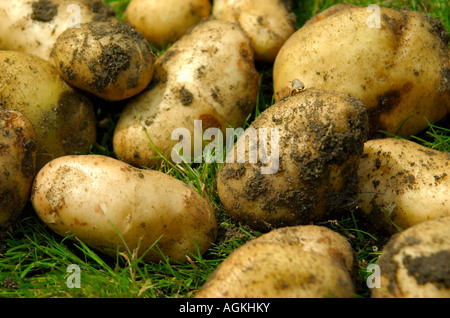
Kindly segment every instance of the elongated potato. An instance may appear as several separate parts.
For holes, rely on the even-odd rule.
[[[37,147],[36,162],[36,169],[38,170],[49,161],[57,157],[70,154],[87,153],[96,139],[96,120],[91,100],[85,95],[68,85],[60,76],[53,65],[49,62],[34,55],[21,52],[7,51],[0,51],[0,107],[20,112],[30,120],[35,130]]]
[[[36,175],[32,191],[32,204],[37,214],[50,229],[63,236],[73,234],[84,243],[109,255],[115,255],[117,251],[126,252],[126,248],[137,251],[137,256],[143,256],[145,261],[158,261],[164,259],[156,250],[156,245],[163,254],[173,260],[184,262],[189,253],[197,254],[197,249],[203,254],[215,240],[217,233],[217,222],[214,214],[207,201],[186,184],[162,172],[138,169],[118,160],[109,157],[97,155],[62,156],[50,162]],[[155,249],[148,251],[153,245]]]
[[[172,133],[177,129],[187,129],[190,140],[187,144],[191,154],[195,153],[195,121],[200,121],[200,135],[209,128],[219,128],[225,137],[227,127],[242,127],[246,119],[253,110],[256,101],[259,75],[252,60],[253,54],[249,40],[239,26],[230,22],[215,20],[207,20],[192,29],[156,60],[154,77],[147,90],[130,100],[123,111],[114,133],[114,150],[118,158],[130,164],[150,167],[161,162],[156,152],[152,147],[152,143],[161,154],[170,160],[172,159],[172,150],[179,139],[172,140]],[[202,148],[203,139],[196,146]]]
[[[405,229],[422,222],[442,216],[450,216],[450,154],[434,150],[420,145],[412,141],[391,138],[377,139],[365,142],[363,155],[359,162],[358,173],[359,179],[358,204],[363,213],[360,218],[365,219],[375,230],[390,233],[395,233],[398,227]]]

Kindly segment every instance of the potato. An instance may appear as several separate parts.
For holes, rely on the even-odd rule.
[[[387,131],[407,138],[429,127],[429,122],[437,122],[446,117],[450,104],[449,74],[450,65],[448,41],[449,36],[441,22],[422,13],[412,11],[380,8],[379,29],[377,25],[377,13],[360,7],[349,7],[304,26],[297,31],[284,43],[274,63],[273,82],[276,101],[290,94],[292,80],[300,80],[306,88],[315,88],[349,93],[361,99],[369,111],[370,139],[385,137],[380,131]]]
[[[354,293],[353,275],[350,269],[344,264],[344,258],[353,264],[353,255],[351,246],[345,238],[329,229],[318,226],[298,226],[291,228],[282,228],[274,230],[246,243],[234,251],[222,262],[197,294],[195,298],[311,298],[352,297]]]
[[[38,56],[46,60],[52,61],[50,55],[54,44],[57,38],[62,32],[68,28],[76,28],[79,24],[91,21],[113,21],[118,22],[119,20],[115,18],[115,13],[112,8],[104,4],[99,0],[16,0],[12,1],[0,1],[0,49],[5,50],[12,50],[30,53]]]
[[[162,253],[173,261],[187,261],[186,255],[204,253],[217,236],[217,223],[214,213],[206,200],[190,187],[178,179],[158,171],[138,169],[113,158],[99,155],[78,155],[61,157],[49,162],[36,176],[32,190],[32,204],[37,214],[48,227],[56,233],[63,236],[72,234],[86,244],[108,255],[115,255],[118,250],[122,252],[137,250],[137,256],[148,262],[164,260],[152,247],[157,245]]]
[[[377,263],[380,267],[380,287],[372,289],[372,298],[450,298],[450,239],[449,235],[450,229],[450,217],[447,216],[420,223],[413,226],[393,236],[383,248]]]
[[[363,155],[359,162],[358,170],[359,182],[358,205],[362,212],[361,216],[374,230],[391,234],[396,232],[398,227],[405,229],[422,222],[442,216],[450,216],[450,153],[445,153],[422,146],[412,141],[393,138],[384,138],[365,142]]]
[[[129,98],[143,91],[150,82],[153,75],[153,64],[156,57],[151,50],[148,43],[139,32],[127,24],[123,23],[101,22],[89,22],[82,25],[78,28],[71,28],[64,31],[58,38],[55,44],[53,54],[55,66],[62,77],[71,85],[94,94],[103,99],[110,101],[117,101]]]
[[[253,54],[249,40],[239,26],[230,22],[214,20],[207,20],[192,29],[156,60],[154,77],[147,90],[130,100],[123,111],[115,129],[113,141],[114,151],[119,159],[134,165],[151,167],[161,163],[161,159],[152,146],[151,141],[157,150],[169,160],[173,160],[172,151],[178,140],[172,140],[172,133],[177,129],[184,129],[188,130],[191,141],[186,143],[191,144],[190,154],[195,154],[195,146],[202,150],[202,143],[195,145],[195,120],[200,122],[199,136],[202,140],[202,133],[209,128],[219,128],[225,137],[227,127],[241,127],[255,106],[257,96],[259,75],[252,60]],[[186,152],[182,154],[187,157]]]
[[[36,154],[36,140],[34,128],[29,120],[19,112],[6,110],[0,108],[0,232],[5,228],[15,224],[19,220],[24,208],[27,204],[32,183],[35,174]]]
[[[273,62],[281,47],[284,43],[296,30],[297,23],[295,14],[289,11],[284,2],[279,0],[215,0],[212,13],[217,19],[238,23],[251,39],[255,52],[255,59],[260,61]]]
[[[368,129],[367,111],[360,100],[348,94],[314,89],[308,89],[285,98],[262,112],[249,127],[230,151],[218,175],[217,184],[219,196],[226,211],[234,219],[260,231],[267,231],[273,228],[303,224],[325,219],[330,217],[355,200],[357,193],[357,162],[362,152]],[[251,162],[250,158],[255,152],[255,147],[250,151],[250,143],[243,139],[245,135],[252,131],[262,136],[265,129],[268,141],[261,143],[267,145],[268,160],[260,156],[257,162]],[[245,153],[245,163],[238,159],[238,153]],[[260,152],[264,149],[259,143]]]
[[[0,108],[15,110],[21,113],[29,119],[33,125],[36,135],[36,170],[38,170],[49,161],[57,157],[70,154],[87,153],[96,139],[96,120],[91,100],[85,95],[71,87],[61,78],[53,65],[49,62],[34,55],[21,52],[7,51],[0,51]]]
[[[173,43],[186,33],[188,29],[199,23],[202,19],[210,16],[211,12],[211,5],[209,0],[167,0],[163,1],[157,0],[132,0],[128,5],[124,14],[125,21],[133,26],[144,35],[145,38],[156,47],[160,49],[164,48],[169,44]]]

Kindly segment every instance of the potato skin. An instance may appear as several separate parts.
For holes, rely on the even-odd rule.
[[[383,248],[377,263],[380,267],[380,287],[372,289],[372,298],[450,298],[450,275],[449,271],[450,253],[450,216],[438,218],[417,224],[400,233],[394,235]]]
[[[277,129],[279,134],[279,168],[274,174],[262,173],[261,162],[251,163],[248,159],[243,163],[236,162],[239,142],[234,145],[234,160],[229,153],[218,175],[217,184],[219,196],[226,211],[234,219],[260,231],[267,231],[273,228],[304,224],[327,218],[336,213],[344,206],[354,201],[357,189],[357,162],[362,152],[368,129],[367,110],[359,99],[347,94],[314,89],[309,89],[286,98],[271,106],[259,115],[247,130],[265,128],[268,132],[268,149],[272,149],[270,129]],[[246,141],[245,158],[249,157],[249,143]]]
[[[383,138],[385,139],[368,140],[364,146],[364,151],[358,165],[359,188],[357,201],[361,211],[361,219],[366,221],[373,230],[391,234],[398,232],[392,223],[401,228],[406,229],[416,224],[442,216],[450,216],[450,154],[431,149],[420,145],[412,141],[393,138]]]
[[[0,108],[0,232],[18,221],[28,201],[33,179],[35,175],[36,157],[36,141],[35,132],[32,124],[25,116],[20,113],[15,111],[5,110]]]
[[[116,255],[117,250],[126,252],[121,236],[131,252],[138,248],[137,255],[142,256],[157,240],[157,245],[164,255],[176,261],[184,262],[189,252],[197,253],[197,248],[203,254],[215,240],[217,233],[217,223],[214,213],[205,199],[183,182],[161,172],[150,170],[140,170],[116,159],[99,155],[62,156],[50,162],[36,176],[32,190],[32,204],[37,214],[47,226],[59,235],[66,236],[72,233],[86,244],[108,255]],[[148,262],[164,260],[162,256],[153,250],[144,255],[144,260]]]
[[[345,92],[360,98],[369,110],[370,126],[369,138],[385,137],[379,130],[391,132],[407,138],[429,127],[428,122],[436,122],[446,117],[450,104],[450,88],[449,84],[450,54],[448,46],[448,34],[440,21],[418,12],[385,8],[381,8],[380,28],[368,28],[367,21],[372,13],[367,12],[367,8],[348,8],[337,12],[315,22],[303,26],[287,40],[281,49],[274,64],[274,83],[275,99],[278,100],[290,92],[291,82],[295,79],[301,80],[306,88],[314,87],[320,89]]]
[[[71,87],[61,78],[53,65],[49,62],[34,55],[21,52],[7,51],[0,51],[0,82],[3,86],[0,92],[0,106],[5,109],[15,110],[20,112],[30,120],[35,130],[37,148],[36,167],[37,171],[51,160],[57,157],[70,154],[87,153],[96,139],[96,120],[92,102],[86,95]]]
[[[110,101],[117,101],[126,99],[136,95],[145,89],[153,76],[153,65],[155,57],[147,42],[140,33],[126,23],[99,22],[95,21],[83,24],[78,28],[71,28],[64,31],[57,39],[52,54],[56,68],[62,77],[72,86],[89,92],[103,99]]]

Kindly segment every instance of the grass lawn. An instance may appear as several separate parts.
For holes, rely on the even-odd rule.
[[[210,200],[218,217],[220,231],[217,241],[204,256],[192,254],[186,264],[171,264],[168,260],[158,263],[145,263],[134,255],[133,251],[118,254],[114,257],[107,257],[91,249],[80,241],[74,241],[54,234],[46,228],[34,214],[29,204],[26,209],[24,218],[0,243],[0,297],[16,298],[21,297],[109,297],[154,298],[193,297],[208,277],[224,259],[235,249],[260,234],[231,221],[222,210],[216,190],[215,175],[221,167],[217,164],[204,163],[196,166],[184,165],[177,166],[163,165],[159,169],[195,186],[197,190]],[[348,237],[354,248],[359,266],[359,280],[357,284],[357,297],[366,298],[370,296],[370,292],[365,283],[367,276],[366,267],[376,261],[385,242],[383,238],[367,232],[360,226],[353,210],[348,212],[342,219],[322,223]],[[98,130],[98,140],[90,152],[114,157],[112,150],[112,135],[123,105],[118,103],[108,107],[97,106]],[[423,0],[376,1],[357,0],[348,2],[364,6],[371,4],[398,8],[407,7],[414,10],[423,11],[434,17],[439,17],[450,31],[449,8],[447,0]],[[450,127],[448,122],[430,126],[427,131],[412,139],[417,142],[436,149],[450,152]],[[260,64],[256,65],[262,76],[257,107],[250,121],[273,102],[272,75],[272,65]],[[325,0],[297,0],[296,11],[299,27],[314,14],[343,1]],[[72,272],[66,271],[72,263],[80,267],[81,273],[80,288],[69,288],[67,282]],[[104,0],[116,8],[119,18],[129,0]]]

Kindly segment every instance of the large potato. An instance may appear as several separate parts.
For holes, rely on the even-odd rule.
[[[437,122],[445,117],[450,106],[450,91],[448,34],[440,21],[415,11],[381,8],[378,28],[372,12],[366,8],[350,7],[307,24],[293,34],[281,48],[274,64],[273,77],[276,101],[290,93],[291,82],[297,79],[301,81],[306,88],[316,88],[349,93],[361,99],[369,111],[370,127],[370,138],[381,136],[380,129],[406,137],[416,134],[429,126],[428,122]]]
[[[450,216],[438,218],[415,225],[408,229],[393,236],[383,248],[377,263],[380,267],[380,285],[372,289],[372,298],[450,298],[450,228]]]
[[[26,204],[27,204],[33,179],[35,175],[36,153],[36,144],[34,128],[29,120],[24,116],[18,112],[6,110],[0,108],[0,230],[16,223],[19,219]]]
[[[54,44],[57,38],[62,32],[68,28],[76,28],[81,23],[93,21],[118,21],[115,17],[115,13],[112,8],[104,4],[99,0],[16,0],[12,1],[0,1],[0,49],[7,50],[21,51],[33,54],[50,61],[52,60],[50,56]]]
[[[27,117],[33,125],[36,135],[37,152],[36,165],[37,170],[54,158],[68,154],[87,153],[96,139],[96,120],[91,100],[86,96],[68,85],[60,76],[53,65],[49,62],[34,55],[21,52],[7,51],[0,51],[0,107],[18,111]]]
[[[362,212],[361,218],[367,220],[373,229],[389,233],[396,233],[396,226],[405,229],[422,222],[442,216],[450,215],[450,154],[424,147],[412,141],[392,138],[384,138],[365,142],[363,154],[359,162],[358,173],[359,179],[358,204]]]
[[[355,200],[357,192],[357,163],[362,152],[368,129],[367,111],[360,100],[348,94],[314,89],[309,89],[281,100],[260,114],[240,138],[229,153],[219,173],[217,183],[219,196],[224,207],[229,215],[257,230],[266,231],[274,227],[303,224],[327,218]],[[244,139],[246,135],[251,136],[252,131],[259,134],[260,141],[265,140],[260,135],[266,130],[268,160],[260,156],[257,162],[251,162],[250,157],[257,151],[263,151],[261,144],[252,145]],[[245,153],[245,162],[238,158],[239,153]],[[274,138],[278,131],[278,140]]]
[[[146,39],[156,47],[161,49],[174,42],[186,33],[188,29],[200,22],[204,18],[210,16],[211,12],[211,4],[209,0],[167,0],[163,1],[157,0],[132,0],[128,5],[124,14],[125,21],[129,23],[142,33]]]
[[[187,129],[191,138],[191,154],[194,154],[195,121],[201,121],[199,136],[202,140],[202,133],[209,128],[219,128],[225,137],[227,127],[241,127],[253,110],[257,95],[259,75],[252,60],[253,54],[249,40],[239,26],[230,22],[215,20],[208,20],[193,28],[190,32],[180,39],[155,62],[155,72],[153,80],[147,90],[130,100],[123,111],[114,133],[114,150],[118,158],[133,165],[150,166],[161,163],[157,153],[152,147],[152,142],[161,154],[170,160],[172,159],[172,149],[179,140],[172,140],[172,133],[177,129]],[[195,146],[201,148],[203,140]]]
[[[290,12],[286,4],[287,1],[275,0],[215,0],[212,13],[217,19],[238,23],[249,36],[252,41],[252,45],[255,51],[255,59],[262,61],[273,62],[281,47],[284,43],[296,30],[296,15]]]
[[[291,228],[281,228],[265,234],[245,244],[237,249],[223,261],[197,294],[196,298],[308,298],[353,297],[354,291],[352,268],[347,267],[346,261],[353,265],[353,254],[351,246],[346,239],[337,233],[319,226],[299,226]]]
[[[114,101],[126,99],[138,94],[146,88],[153,76],[153,65],[155,57],[147,42],[140,33],[126,23],[98,22],[83,23],[79,28],[71,28],[64,31],[57,39],[53,50],[54,63],[61,76],[71,85],[89,92],[105,100]]]
[[[115,255],[118,250],[122,252],[137,250],[137,255],[144,257],[144,261],[158,261],[164,258],[156,251],[156,245],[164,255],[175,261],[185,262],[189,253],[205,252],[215,240],[217,233],[217,224],[215,216],[207,201],[188,185],[164,173],[152,170],[141,170],[113,158],[97,155],[79,155],[58,158],[47,164],[36,176],[32,190],[32,204],[37,214],[50,229],[63,236],[73,234],[84,243],[109,255]],[[143,256],[153,244],[154,248]]]

